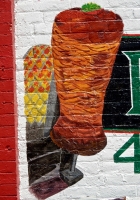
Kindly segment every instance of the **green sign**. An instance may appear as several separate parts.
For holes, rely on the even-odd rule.
[[[140,173],[140,141],[139,134],[135,134],[119,149],[114,155],[114,162],[119,163],[127,163],[134,162],[134,173]],[[134,145],[134,157],[121,157],[121,156],[133,143]]]
[[[131,109],[125,114],[128,115],[140,115],[140,51],[123,51],[123,54],[129,59],[130,79],[131,97]],[[114,155],[114,162],[119,163],[127,163],[134,162],[134,173],[140,173],[140,136],[139,134],[135,134],[117,151]],[[134,157],[121,157],[121,156],[133,143],[134,145]]]
[[[140,51],[124,51],[123,54],[127,56],[126,57],[129,59],[130,75],[130,80],[131,96],[131,108],[126,115],[140,115]]]

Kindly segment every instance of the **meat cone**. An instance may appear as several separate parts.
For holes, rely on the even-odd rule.
[[[76,154],[83,155],[93,155],[101,151],[107,145],[107,140],[102,127],[102,116],[104,104],[104,99],[107,87],[111,77],[113,66],[120,43],[122,34],[123,26],[121,18],[113,12],[102,9],[89,12],[84,12],[79,8],[73,8],[75,9],[66,10],[58,14],[55,19],[53,26],[52,39],[52,52],[54,60],[54,70],[56,83],[56,87],[60,103],[60,116],[55,124],[51,133],[51,138],[58,146]]]

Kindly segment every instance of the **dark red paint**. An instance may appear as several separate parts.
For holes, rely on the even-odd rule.
[[[16,117],[16,111],[15,84],[15,71],[14,38],[14,0],[1,0],[0,3],[0,200],[18,200],[17,183],[17,165],[16,144],[17,140],[16,135],[17,131],[16,130],[17,125],[15,115]]]
[[[67,188],[68,186],[60,177],[56,177],[42,182],[40,183],[35,184],[30,187],[30,192],[34,194],[38,199],[43,200],[44,200],[49,197],[58,193],[63,190]]]
[[[0,198],[1,200],[3,196],[16,196],[17,194],[17,188],[16,184],[2,184],[4,185],[0,185],[1,190],[0,191],[0,196],[1,194]],[[8,197],[7,199],[9,200]]]

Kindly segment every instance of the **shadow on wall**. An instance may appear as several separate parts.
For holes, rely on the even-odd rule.
[[[25,94],[24,98],[26,119],[27,119],[26,126],[27,152],[28,168],[29,176],[30,192],[34,194],[38,198],[44,199],[57,193],[78,181],[84,176],[81,172],[80,177],[74,179],[72,183],[67,183],[63,181],[60,177],[60,173],[67,169],[70,169],[73,164],[73,154],[61,149],[53,143],[50,137],[50,133],[56,121],[60,114],[59,111],[59,102],[57,96],[54,79],[53,65],[52,52],[51,47],[47,45],[38,45],[31,48],[27,53],[24,58],[24,72]]]

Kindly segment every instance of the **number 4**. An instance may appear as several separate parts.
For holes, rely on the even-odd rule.
[[[125,163],[134,162],[134,173],[140,173],[140,147],[139,134],[135,134],[119,149],[114,155],[114,162],[119,163]],[[120,157],[133,143],[134,145],[134,157]]]

